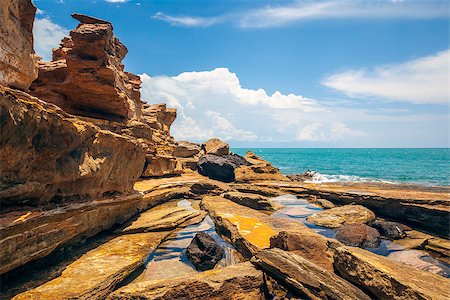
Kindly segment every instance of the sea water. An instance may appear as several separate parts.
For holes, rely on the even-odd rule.
[[[306,170],[312,170],[321,173],[314,180],[324,182],[362,182],[411,183],[425,185],[433,185],[450,186],[450,148],[445,148],[317,148],[235,148],[231,151],[243,156],[249,149],[278,168],[286,175],[306,172]]]

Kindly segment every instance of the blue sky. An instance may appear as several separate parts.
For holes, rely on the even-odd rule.
[[[218,136],[229,141],[232,146],[293,147],[449,147],[449,28],[448,1],[390,0],[364,1],[208,1],[82,0],[34,0],[39,9],[35,26],[35,49],[38,54],[49,60],[52,47],[78,23],[69,16],[75,11],[112,21],[116,34],[128,48],[129,52],[124,62],[127,70],[142,76],[142,98],[151,103],[165,102],[178,109],[178,117],[171,131],[177,139],[202,141],[212,136]]]

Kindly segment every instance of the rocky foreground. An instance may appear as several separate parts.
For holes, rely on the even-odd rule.
[[[216,138],[200,144],[174,140],[169,131],[177,113],[163,104],[148,104],[140,101],[140,78],[124,70],[123,60],[128,50],[113,34],[113,25],[107,21],[78,14],[72,15],[80,23],[53,53],[52,62],[41,62],[33,52],[32,26],[36,9],[29,0],[6,0],[0,7],[0,198],[0,266],[2,299],[441,299],[450,299],[450,246],[449,235],[450,197],[448,188],[365,184],[315,184],[304,182],[304,176],[286,177],[268,162],[250,152],[244,157],[231,153],[228,145]]]

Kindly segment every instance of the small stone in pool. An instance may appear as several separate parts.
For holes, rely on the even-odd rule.
[[[370,225],[378,230],[381,234],[382,235],[390,239],[400,239],[406,237],[407,235],[404,230],[404,225],[396,222],[384,221],[375,220],[371,225],[370,223]]]
[[[335,238],[346,245],[351,246],[365,248],[375,248],[379,247],[381,242],[381,238],[379,233],[376,229],[361,223],[359,224],[352,224],[344,225],[337,229]]]
[[[204,232],[198,232],[188,247],[186,252],[187,256],[197,270],[202,271],[208,270],[213,268],[223,257],[224,251],[220,246],[211,236]]]

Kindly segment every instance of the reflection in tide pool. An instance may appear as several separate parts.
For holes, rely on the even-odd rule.
[[[425,252],[423,251],[406,249],[406,248],[390,240],[382,238],[380,246],[376,248],[367,248],[365,249],[379,255],[386,256],[391,259],[397,261],[413,266],[417,268],[449,278],[450,276],[450,269],[448,265],[435,259]],[[306,218],[311,215],[324,210],[322,208],[314,204],[309,203],[306,199],[300,199],[293,195],[288,194],[276,197],[270,199],[273,201],[281,204],[286,207],[271,214],[271,217],[292,219],[305,225],[320,234],[330,238],[334,238],[336,233],[335,229],[331,229],[309,223]]]
[[[234,247],[222,239],[217,233],[213,222],[209,216],[206,216],[204,220],[197,224],[188,226],[175,232],[171,235],[162,243],[158,247],[149,257],[147,261],[145,271],[134,281],[144,281],[158,279],[164,279],[176,277],[198,272],[187,258],[186,253],[186,249],[189,245],[197,232],[206,232],[211,236],[224,248],[225,252],[223,260],[219,264],[223,266],[235,262],[236,260]],[[193,210],[190,201],[186,200],[182,200],[178,202],[178,206],[183,207],[188,210]]]

